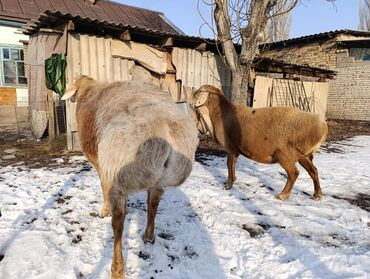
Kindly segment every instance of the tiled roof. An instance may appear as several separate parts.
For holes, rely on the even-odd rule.
[[[47,10],[53,12],[60,12],[63,14],[69,14],[73,17],[87,18],[101,22],[106,22],[119,25],[125,25],[174,34],[182,33],[177,27],[170,23],[163,13],[145,9],[130,6],[107,0],[100,0],[97,4],[93,5],[85,3],[84,0],[0,0],[0,19],[10,20],[22,22],[26,22],[31,19],[37,19],[39,15]]]

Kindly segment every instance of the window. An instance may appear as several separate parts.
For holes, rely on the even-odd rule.
[[[370,48],[350,48],[350,56],[355,57],[356,61],[357,60],[369,61],[370,59]]]
[[[22,48],[16,47],[1,47],[1,54],[2,74],[2,78],[4,85],[27,85],[27,80],[25,72],[24,59],[24,53]]]

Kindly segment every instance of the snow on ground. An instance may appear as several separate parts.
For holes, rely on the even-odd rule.
[[[289,201],[281,202],[273,197],[281,191],[286,180],[283,170],[277,165],[264,165],[240,158],[237,165],[237,180],[234,188],[228,191],[221,189],[227,174],[226,159],[222,157],[202,156],[202,163],[196,162],[190,177],[181,187],[167,190],[161,201],[156,221],[156,243],[144,245],[141,239],[146,223],[146,193],[140,193],[130,196],[124,236],[124,254],[127,278],[293,278],[370,278],[370,223],[369,208],[362,209],[356,205],[356,200],[361,203],[361,197],[369,201],[370,185],[370,137],[360,136],[352,139],[328,145],[328,149],[338,151],[329,153],[321,149],[315,160],[320,176],[324,198],[321,202],[312,201],[313,186],[309,175],[302,169]],[[30,169],[21,164],[0,168],[0,206],[2,213],[0,220],[0,278],[9,279],[18,278],[109,278],[113,242],[110,218],[100,219],[97,215],[101,206],[102,196],[97,174],[82,156],[76,156],[65,166],[66,158],[60,158],[47,168]]]

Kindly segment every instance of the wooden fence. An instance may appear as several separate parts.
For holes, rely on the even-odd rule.
[[[253,103],[253,107],[257,108],[262,107],[285,106],[297,107],[302,110],[319,114],[325,116],[327,106],[328,86],[327,82],[298,81],[286,79],[275,79],[261,76],[257,76],[255,85]]]

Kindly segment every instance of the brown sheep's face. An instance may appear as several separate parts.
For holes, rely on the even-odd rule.
[[[201,90],[203,88],[199,88],[193,95],[191,106],[192,109],[195,113],[195,118],[197,126],[197,128],[200,132],[204,134],[208,132],[212,137],[213,135],[213,126],[210,119],[209,110],[207,106],[209,94],[209,92]]]

